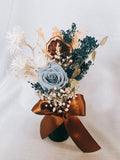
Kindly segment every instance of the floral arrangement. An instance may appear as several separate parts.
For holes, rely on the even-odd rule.
[[[81,142],[76,142],[75,138],[71,135],[69,127],[67,125],[69,120],[66,121],[65,117],[70,117],[67,115],[85,115],[85,103],[84,99],[82,95],[78,94],[79,82],[85,75],[89,69],[90,66],[94,64],[96,53],[96,48],[106,43],[108,37],[103,38],[100,43],[93,37],[89,36],[85,36],[82,31],[78,30],[75,23],[73,23],[70,30],[69,28],[67,31],[61,30],[55,27],[53,28],[52,37],[47,43],[45,37],[43,33],[41,28],[35,30],[38,36],[34,47],[31,46],[27,41],[24,33],[20,27],[14,28],[13,31],[8,33],[8,37],[10,45],[9,46],[10,52],[15,54],[10,70],[18,77],[22,77],[26,79],[31,86],[35,91],[35,93],[39,96],[40,100],[33,108],[32,111],[37,114],[52,115],[56,122],[56,116],[59,121],[58,125],[52,124],[55,126],[54,129],[50,129],[50,134],[54,130],[60,125],[64,122],[66,127],[67,131],[79,148],[84,151],[89,152],[94,151],[100,149],[97,143],[91,137],[90,144],[94,143],[94,147],[87,148],[81,147]],[[45,125],[41,124],[41,137],[44,138],[49,135],[45,130]],[[32,54],[26,55],[28,54],[21,54],[24,50],[24,46],[30,48]],[[51,121],[49,117],[49,121],[47,123]]]

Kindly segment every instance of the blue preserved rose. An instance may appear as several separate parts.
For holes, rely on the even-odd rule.
[[[59,89],[63,88],[66,84],[67,82],[68,84],[68,78],[66,73],[61,66],[56,63],[52,62],[50,62],[49,65],[43,68],[39,68],[39,82],[41,86],[44,91],[49,91],[55,88],[59,90]]]

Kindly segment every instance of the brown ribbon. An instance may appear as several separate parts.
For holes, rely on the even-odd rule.
[[[38,102],[32,109],[33,112],[40,115],[45,115],[41,122],[40,129],[40,131],[42,139],[46,138],[52,132],[63,123],[65,124],[65,127],[69,135],[77,146],[80,149],[84,152],[93,152],[98,150],[102,148],[96,143],[96,142],[81,122],[77,116],[85,116],[85,103],[83,95],[78,94],[76,98],[71,100],[71,102],[70,107],[68,112],[63,112],[63,114],[61,114],[58,112],[52,112],[51,108],[46,100],[39,100]],[[47,103],[48,107],[45,107]]]

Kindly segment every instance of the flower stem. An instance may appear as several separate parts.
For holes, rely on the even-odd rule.
[[[32,51],[33,57],[35,55],[34,52],[34,48],[25,41],[24,40],[25,45],[29,47]]]

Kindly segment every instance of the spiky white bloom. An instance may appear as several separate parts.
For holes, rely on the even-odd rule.
[[[48,61],[47,57],[43,54],[41,54],[39,55],[34,57],[34,63],[35,67],[40,68],[44,67],[48,65]]]
[[[24,45],[25,39],[24,31],[18,26],[14,28],[13,28],[12,32],[8,32],[7,34],[7,38],[9,42],[9,47],[10,53],[15,53],[21,50],[22,46]]]
[[[11,64],[11,70],[15,71],[19,76],[19,74],[23,75],[24,73],[24,69],[27,63],[28,59],[27,57],[26,59],[26,57],[22,55],[19,55],[15,57],[15,60],[14,58]]]

